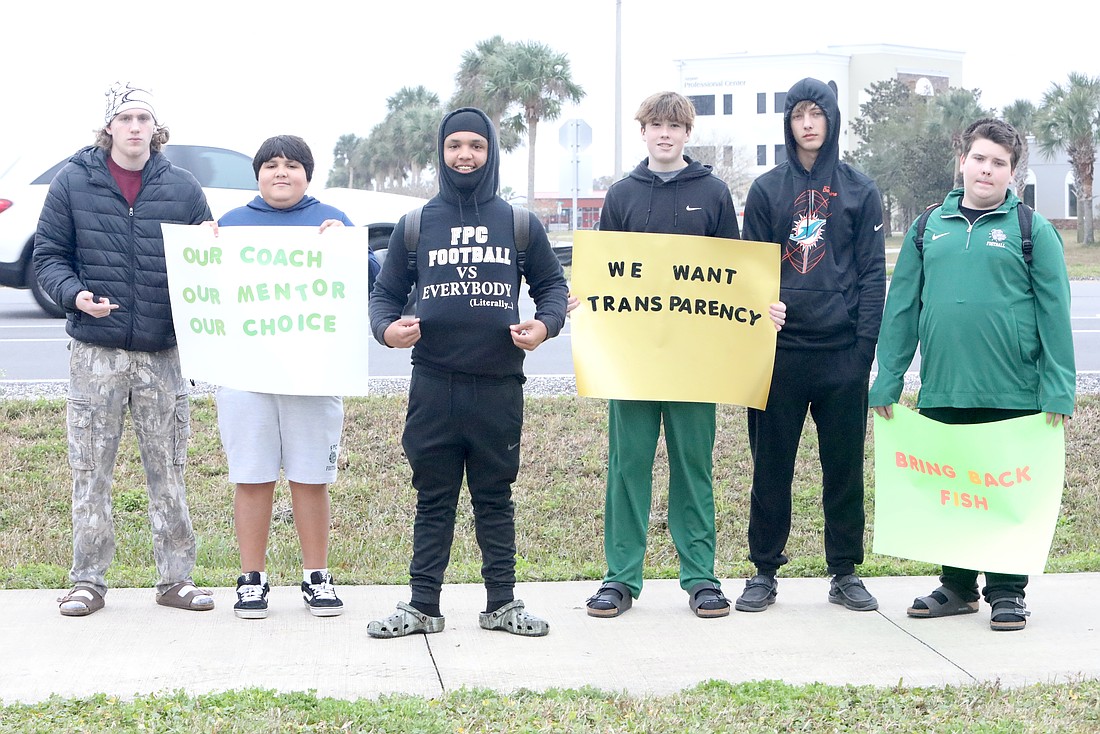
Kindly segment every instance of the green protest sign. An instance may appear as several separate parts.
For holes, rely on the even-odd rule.
[[[992,423],[972,425],[947,425],[933,421],[897,404],[891,421],[874,416],[875,473],[875,516],[873,549],[876,553],[958,567],[1003,573],[1034,574],[1043,572],[1058,515],[1065,470],[1064,426],[1050,427],[1042,414]]]

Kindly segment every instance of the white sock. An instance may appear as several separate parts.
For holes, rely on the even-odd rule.
[[[323,575],[328,573],[328,568],[323,568],[319,569],[303,569],[303,582],[307,583],[311,583],[311,577],[312,573],[317,572],[321,573]]]

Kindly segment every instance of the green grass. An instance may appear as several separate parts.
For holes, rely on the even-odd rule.
[[[0,707],[0,732],[381,732],[424,733],[523,732],[686,733],[697,732],[945,732],[1024,734],[1083,733],[1100,730],[1100,682],[1079,681],[1060,685],[1044,684],[1010,690],[987,684],[963,687],[925,688],[886,688],[820,685],[792,686],[777,682],[741,683],[707,682],[677,694],[658,697],[633,697],[590,689],[503,693],[477,689],[461,690],[430,700],[405,695],[350,701],[316,697],[309,693],[283,693],[252,689],[192,697],[178,692],[126,701],[102,695],[76,700],[53,698],[38,704]]]
[[[602,529],[606,455],[606,406],[604,401],[565,396],[528,399],[522,449],[524,461],[515,489],[520,580],[539,581],[599,579],[603,571]],[[332,533],[330,565],[344,584],[406,584],[415,496],[400,443],[406,401],[403,395],[347,399],[341,476],[332,487]],[[66,456],[64,401],[0,402],[0,482],[6,498],[0,505],[0,588],[55,588],[64,586],[71,553],[70,477]],[[218,436],[213,399],[193,399],[193,432],[187,472],[191,516],[200,542],[196,580],[205,585],[232,586],[239,570],[232,520],[232,493]],[[1048,567],[1050,571],[1100,570],[1100,471],[1095,462],[1100,425],[1100,397],[1083,396],[1067,433],[1067,485]],[[750,461],[743,408],[720,405],[714,467],[718,541],[717,575],[726,579],[747,576],[752,569],[746,557]],[[118,549],[108,577],[111,586],[151,586],[155,581],[143,475],[132,431],[127,428],[118,460],[114,496]],[[825,568],[816,431],[808,420],[797,460],[792,534],[788,548],[788,576],[824,576]],[[667,529],[667,462],[659,445],[646,575],[651,578],[676,578],[676,553]],[[299,548],[285,486],[278,487],[268,562],[273,583],[291,583],[300,571]],[[480,561],[468,502],[461,502],[448,583],[479,583]],[[864,575],[931,574],[934,566],[869,554]],[[873,520],[873,464],[867,461],[867,517]],[[873,526],[868,522],[867,547]]]
[[[250,689],[198,697],[179,692],[120,700],[105,696],[0,707],[0,732],[199,731],[406,732],[678,732],[707,731],[1090,732],[1100,730],[1100,682],[1077,681],[1007,690],[988,685],[928,689],[708,683],[671,696],[633,697],[585,689],[507,694],[465,689],[429,701],[407,695],[352,702]],[[565,396],[527,400],[521,473],[515,485],[520,581],[599,579],[603,572],[602,530],[606,453],[606,407],[604,401]],[[342,584],[406,584],[415,496],[400,445],[405,397],[348,398],[341,475],[332,488],[331,566]],[[0,588],[59,588],[67,586],[71,531],[64,400],[0,401]],[[232,524],[232,488],[227,479],[212,398],[195,398],[187,478],[192,517],[200,543],[196,580],[205,585],[232,586],[239,569]],[[1083,396],[1067,432],[1067,482],[1047,570],[1100,572],[1100,396]],[[737,578],[750,574],[746,551],[750,465],[743,408],[719,406],[714,472],[718,526],[718,577]],[[113,587],[150,586],[155,582],[142,472],[132,431],[128,428],[120,451],[114,491],[119,550],[107,578]],[[788,576],[825,576],[816,433],[809,422],[798,455]],[[646,575],[651,578],[676,578],[675,552],[667,530],[667,465],[659,446]],[[286,487],[279,486],[268,565],[274,583],[293,583],[301,567]],[[480,563],[468,502],[462,503],[447,582],[479,582]],[[935,574],[933,566],[871,553],[860,570],[864,576]],[[867,462],[868,548],[873,520],[873,462]]]

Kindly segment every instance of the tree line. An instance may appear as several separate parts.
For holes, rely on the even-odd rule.
[[[874,178],[885,199],[885,210],[897,216],[897,222],[905,229],[927,206],[940,202],[947,190],[962,185],[959,167],[965,128],[979,117],[1000,117],[1017,129],[1024,141],[1024,151],[1017,165],[1014,183],[1017,195],[1023,200],[1031,157],[1029,137],[1033,137],[1038,153],[1048,159],[1058,154],[1066,154],[1071,165],[1078,204],[1078,241],[1094,245],[1092,189],[1096,150],[1100,137],[1100,78],[1073,72],[1064,84],[1052,83],[1038,106],[1020,98],[999,112],[981,106],[979,89],[950,88],[943,94],[932,96],[920,95],[896,79],[873,83],[867,90],[870,99],[860,106],[860,116],[852,122],[852,130],[862,141],[844,157]]]
[[[498,35],[477,44],[475,49],[465,52],[455,76],[456,90],[448,103],[447,110],[465,106],[482,108],[499,132],[501,152],[512,152],[526,139],[529,151],[527,192],[528,202],[534,202],[535,156],[538,123],[558,119],[564,104],[579,102],[586,94],[573,80],[568,57],[539,42],[508,42]],[[438,125],[445,111],[438,96],[422,86],[404,87],[387,100],[387,116],[363,138],[351,134],[341,135],[334,148],[334,163],[326,185],[398,191],[423,196],[435,193],[435,176],[424,176],[435,167]]]

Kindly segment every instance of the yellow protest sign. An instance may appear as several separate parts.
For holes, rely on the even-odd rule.
[[[763,408],[767,405],[777,334],[767,312],[770,304],[778,301],[780,252],[777,244],[683,235],[577,231],[573,246],[572,292],[581,302],[572,315],[573,353],[578,395],[605,398],[727,403]]]
[[[368,346],[371,335],[368,316],[368,229],[336,226],[320,234],[317,227],[240,226],[220,228],[217,238],[210,227],[166,224],[162,226],[174,323],[184,376],[218,385],[259,392],[298,395],[366,395],[368,391]]]

